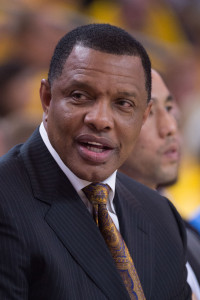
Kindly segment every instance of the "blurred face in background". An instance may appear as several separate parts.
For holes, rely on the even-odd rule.
[[[160,185],[166,185],[174,183],[177,179],[180,159],[180,152],[181,144],[180,133],[178,127],[178,118],[179,113],[178,108],[173,97],[166,86],[161,77],[154,69],[152,72],[152,98],[153,102],[150,114],[145,123],[142,127],[139,138],[136,143],[133,151],[131,155],[122,167],[121,171],[152,188],[155,189]]]

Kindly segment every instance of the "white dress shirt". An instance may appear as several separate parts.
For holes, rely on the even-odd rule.
[[[52,156],[69,180],[80,197],[86,206],[88,210],[92,213],[92,205],[87,198],[82,190],[85,187],[90,184],[92,183],[79,178],[65,165],[58,154],[53,147],[50,142],[45,128],[42,122],[39,129],[39,130],[41,137],[47,148]],[[101,182],[108,185],[109,185],[110,189],[109,198],[109,200],[107,204],[107,207],[109,214],[118,230],[119,230],[119,223],[113,202],[115,192],[116,174],[116,170],[112,175],[103,181]]]
[[[191,289],[194,294],[196,298],[196,300],[200,300],[200,287],[198,283],[197,279],[191,266],[188,261],[186,264],[186,265],[188,273],[187,280],[188,284],[190,285]]]

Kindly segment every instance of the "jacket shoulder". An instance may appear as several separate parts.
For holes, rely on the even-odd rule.
[[[153,190],[142,184],[125,175],[125,174],[120,173],[116,175],[119,183],[126,189],[127,193],[131,193],[134,201],[138,201],[142,208],[146,216],[149,220],[152,223],[162,231],[163,230],[171,231],[172,235],[176,232],[177,234],[177,228],[185,248],[186,246],[186,236],[185,227],[182,219],[180,215],[170,200],[163,196],[158,193],[160,192]]]

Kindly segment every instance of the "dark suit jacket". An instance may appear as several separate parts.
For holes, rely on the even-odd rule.
[[[98,300],[109,299],[129,299],[128,295],[105,243],[92,217],[68,180],[56,163],[46,148],[37,130],[24,145],[17,146],[0,159],[0,299],[19,300],[29,299],[40,300],[92,299]],[[186,283],[185,254],[185,231],[179,215],[171,204],[157,193],[121,174],[117,175],[115,203],[120,225],[120,229],[132,256],[147,299],[157,300],[174,299],[172,300],[190,299],[190,289]]]

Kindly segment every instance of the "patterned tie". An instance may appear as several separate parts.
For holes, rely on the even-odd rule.
[[[108,212],[106,205],[109,193],[109,188],[107,185],[99,183],[93,183],[82,189],[89,200],[93,204],[94,212],[94,216],[96,223],[100,230],[108,247],[115,262],[117,268],[120,274],[131,299],[136,300],[145,300],[145,298],[141,284],[131,257],[129,253],[128,249],[121,235],[115,226]]]

